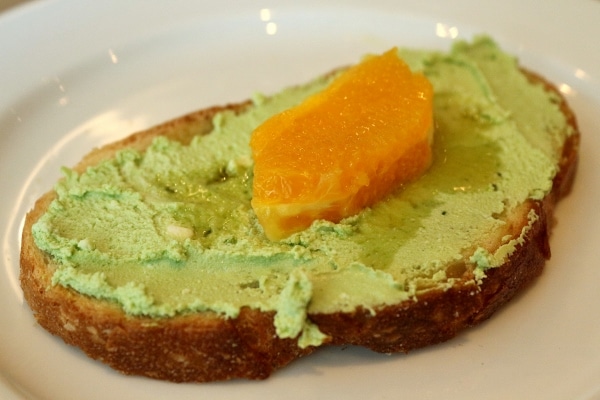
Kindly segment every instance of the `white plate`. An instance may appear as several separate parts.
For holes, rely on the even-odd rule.
[[[30,3],[0,16],[0,229],[2,250],[0,264],[0,399],[176,399],[333,398],[360,399],[371,398],[600,399],[600,270],[598,266],[600,179],[596,157],[600,151],[597,114],[600,109],[600,2],[588,0],[545,1],[513,0],[483,4],[479,1],[425,2],[382,0],[335,2],[313,1],[270,1],[225,4],[219,1],[172,0],[168,2],[55,0]],[[256,91],[271,92],[356,60],[364,53],[384,50],[394,45],[447,48],[454,37],[465,38],[480,32],[490,33],[509,51],[519,56],[523,64],[546,75],[560,86],[576,111],[583,134],[580,169],[574,191],[557,209],[558,224],[552,238],[553,257],[541,279],[482,326],[466,331],[453,341],[406,355],[386,356],[359,349],[328,349],[300,360],[263,382],[240,381],[212,384],[174,384],[135,377],[124,377],[54,338],[36,325],[18,285],[19,233],[22,220],[34,199],[53,185],[61,165],[71,165],[89,149],[156,123],[205,106],[244,99]]]

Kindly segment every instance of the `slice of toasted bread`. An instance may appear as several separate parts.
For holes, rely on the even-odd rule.
[[[72,289],[51,283],[55,266],[51,257],[36,246],[31,227],[45,212],[57,194],[52,190],[38,200],[26,218],[23,230],[21,257],[21,283],[25,297],[40,325],[69,344],[79,347],[88,355],[109,365],[120,372],[179,382],[188,381],[213,381],[237,378],[264,379],[277,369],[304,355],[311,353],[316,347],[299,347],[297,339],[278,337],[274,324],[274,313],[243,306],[237,318],[228,318],[212,312],[201,312],[164,318],[154,318],[128,315],[117,304],[83,295]],[[486,238],[488,249],[494,249],[505,237],[518,238],[530,224],[522,242],[501,266],[487,270],[486,277],[480,282],[458,262],[455,273],[457,278],[451,288],[427,291],[414,300],[375,308],[359,307],[351,312],[310,314],[309,318],[328,338],[328,344],[364,346],[378,352],[404,352],[450,339],[463,329],[485,320],[539,274],[550,255],[549,236],[553,221],[553,209],[558,200],[569,192],[577,166],[579,135],[574,115],[556,88],[538,75],[524,71],[530,81],[543,84],[547,91],[553,92],[561,99],[560,108],[573,132],[558,150],[561,156],[551,191],[541,200],[527,200],[505,216],[505,226]],[[211,132],[213,115],[225,109],[241,112],[253,105],[249,102],[212,108],[187,115],[93,151],[73,169],[80,172],[114,155],[120,149],[131,147],[144,151],[156,136],[165,136],[186,144],[195,136]],[[533,209],[538,217],[532,224],[528,216]]]

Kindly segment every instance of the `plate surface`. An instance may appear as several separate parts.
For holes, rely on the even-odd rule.
[[[0,399],[195,399],[322,398],[375,399],[410,398],[422,399],[487,398],[600,399],[600,269],[598,263],[600,232],[600,176],[596,161],[600,150],[598,111],[600,107],[600,56],[595,38],[600,37],[600,2],[588,0],[551,1],[542,10],[537,0],[511,0],[486,4],[472,0],[416,2],[410,1],[293,1],[233,2],[174,0],[168,2],[55,0],[29,3],[0,15],[0,192]],[[553,256],[540,280],[487,322],[449,342],[405,355],[385,356],[354,348],[328,348],[290,365],[263,382],[238,381],[212,384],[174,384],[135,377],[124,377],[54,338],[37,326],[23,298],[18,282],[20,229],[24,215],[38,196],[52,187],[62,165],[73,165],[86,151],[152,125],[202,107],[241,100],[257,91],[269,93],[357,60],[363,53],[382,51],[393,46],[447,48],[454,38],[468,38],[477,33],[488,33],[525,65],[555,82],[576,111],[583,136],[580,168],[573,193],[558,206],[557,223],[551,241]]]

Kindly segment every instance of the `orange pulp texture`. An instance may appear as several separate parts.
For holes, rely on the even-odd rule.
[[[415,179],[427,169],[431,162],[431,146],[433,126],[433,90],[430,83],[422,74],[412,72],[398,56],[395,48],[381,55],[366,58],[360,63],[346,70],[324,90],[308,98],[299,105],[271,117],[253,132],[250,143],[254,160],[253,196],[252,206],[268,238],[278,240],[305,229],[318,219],[337,222],[375,203],[404,183]]]

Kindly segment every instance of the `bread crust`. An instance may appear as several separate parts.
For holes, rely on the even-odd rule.
[[[112,303],[91,298],[59,285],[50,284],[54,268],[49,257],[35,246],[31,228],[55,197],[55,191],[50,191],[40,198],[26,217],[22,237],[20,282],[26,299],[40,325],[69,344],[80,348],[90,357],[103,362],[122,373],[178,382],[220,381],[237,378],[264,379],[290,362],[315,350],[312,346],[301,350],[295,339],[282,339],[277,337],[273,323],[274,313],[243,308],[236,319],[228,319],[213,313],[200,313],[161,319],[129,316]],[[382,353],[403,352],[452,339],[459,331],[484,321],[542,272],[545,262],[550,256],[549,238],[555,204],[570,191],[577,166],[580,136],[575,116],[558,90],[543,78],[529,71],[524,71],[531,81],[541,83],[561,97],[560,107],[573,131],[564,144],[557,174],[551,192],[541,201],[528,200],[516,210],[507,229],[516,238],[528,222],[527,214],[533,209],[539,217],[527,233],[524,241],[501,267],[489,269],[482,285],[475,285],[471,271],[459,269],[462,278],[448,290],[433,290],[419,296],[418,301],[410,301],[373,310],[359,308],[349,313],[310,314],[308,318],[330,337],[331,345],[360,345]],[[74,169],[79,171],[110,157],[121,148],[132,147],[143,151],[156,136],[164,135],[187,144],[193,136],[210,132],[212,115],[226,109],[240,112],[251,103],[245,102],[195,112],[92,151]]]

